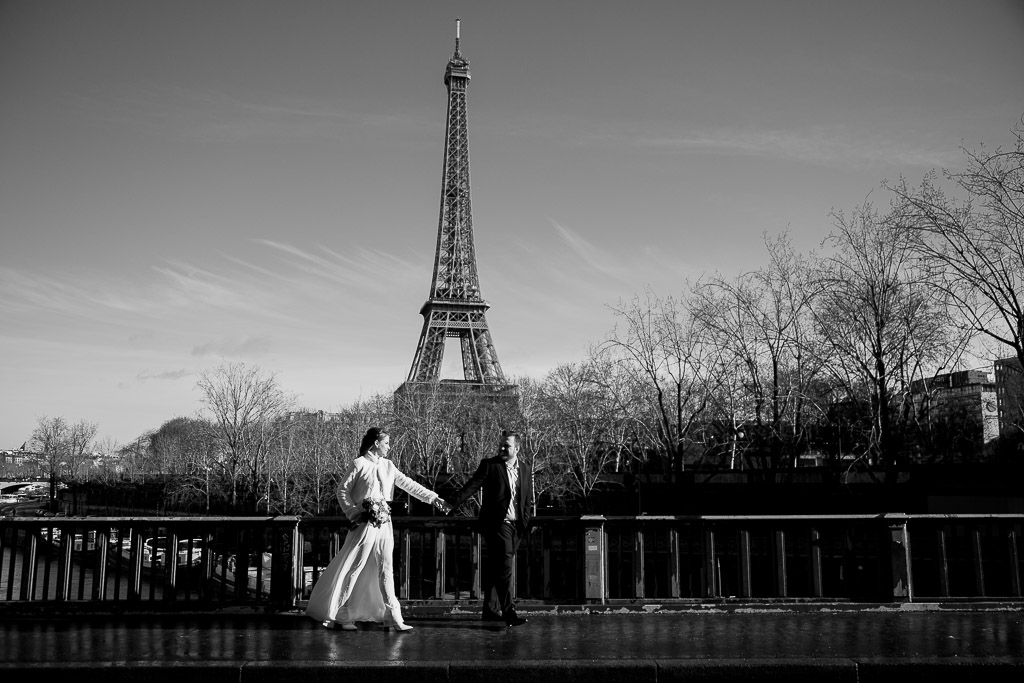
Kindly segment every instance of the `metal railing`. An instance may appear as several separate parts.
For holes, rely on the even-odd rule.
[[[1024,515],[880,515],[792,516],[540,517],[520,547],[515,568],[515,592],[524,603],[575,605],[728,601],[907,602],[917,600],[1021,600],[1021,563],[1019,549]],[[340,547],[350,524],[343,518],[235,517],[4,517],[0,519],[0,611],[64,609],[105,610],[215,610],[233,606],[287,611],[302,607],[315,580]],[[479,601],[483,545],[472,520],[464,517],[394,517],[396,590],[403,601],[451,608]]]

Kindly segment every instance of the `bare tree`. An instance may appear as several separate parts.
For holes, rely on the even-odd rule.
[[[961,321],[968,330],[1009,349],[1024,364],[1024,124],[1014,129],[1015,147],[1009,150],[963,149],[967,159],[967,169],[962,172],[944,172],[944,178],[967,194],[966,199],[958,200],[946,195],[935,172],[926,175],[920,187],[912,190],[904,179],[890,187],[900,202],[901,217],[909,231],[909,247],[936,276],[933,280],[955,308],[955,320]]]
[[[492,455],[497,447],[499,434],[504,430],[513,428],[522,421],[516,390],[506,386],[474,390],[460,384],[438,381],[404,388],[394,395],[394,432],[392,436],[392,457],[403,470],[418,475],[431,489],[456,487],[465,481],[475,469],[480,459]]]
[[[756,459],[761,470],[769,474],[781,466],[793,464],[806,443],[805,424],[810,395],[809,387],[820,370],[820,362],[809,351],[813,336],[811,306],[815,291],[809,277],[809,260],[795,253],[786,234],[772,239],[765,237],[769,261],[767,267],[728,280],[720,276],[711,279],[696,290],[699,294],[698,316],[723,354],[719,369],[717,411],[731,427],[732,467],[737,465],[739,434],[744,431],[749,455]]]
[[[71,425],[62,417],[49,418],[45,416],[39,418],[30,441],[33,450],[42,454],[44,474],[49,479],[50,489],[50,505],[55,506],[58,483],[83,476],[88,456],[87,452],[98,431],[97,425],[83,420]]]
[[[197,508],[209,513],[212,506],[220,504],[229,497],[231,477],[225,462],[221,455],[212,424],[206,420],[179,416],[166,422],[149,437],[150,462],[158,463],[167,485],[165,491],[170,505],[180,508]]]
[[[415,472],[424,477],[434,486],[444,479],[445,474],[465,470],[474,458],[464,449],[465,427],[457,417],[465,414],[467,407],[467,397],[464,392],[448,391],[441,382],[419,384],[414,390],[397,394],[394,399],[394,433],[392,437],[392,457],[401,469]]]
[[[608,358],[636,377],[641,386],[652,419],[649,424],[659,451],[667,460],[667,470],[677,472],[684,468],[683,458],[687,437],[709,404],[709,355],[715,351],[707,343],[706,332],[689,309],[689,301],[668,297],[659,297],[648,290],[643,298],[636,296],[630,303],[611,308],[620,320],[601,347]]]
[[[94,448],[100,457],[97,463],[96,480],[106,484],[111,484],[121,479],[122,467],[119,453],[123,448],[113,437],[107,436],[94,442]]]
[[[547,426],[544,445],[549,465],[560,474],[569,495],[584,500],[590,497],[603,475],[613,470],[623,462],[623,452],[627,450],[626,439],[627,423],[623,412],[613,396],[605,388],[601,380],[604,373],[599,361],[591,360],[587,362],[561,364],[549,373],[539,387],[539,400]]]
[[[262,500],[269,515],[271,483],[267,457],[275,429],[280,427],[280,417],[289,410],[294,399],[280,388],[275,374],[239,362],[223,364],[214,369],[200,373],[197,385],[202,394],[201,400],[210,415],[227,470],[231,487],[229,500],[232,509],[241,509],[240,494],[248,496],[247,505],[254,513]]]
[[[351,464],[355,449],[352,445],[354,429],[348,412],[329,414],[322,411],[299,411],[288,415],[273,448],[273,458],[282,472],[278,479],[280,483],[275,503],[283,513],[320,515],[335,507],[338,483]]]
[[[865,442],[865,455],[872,463],[882,462],[888,474],[894,474],[900,455],[900,436],[910,414],[910,385],[913,380],[955,365],[964,349],[964,340],[953,332],[942,301],[928,282],[928,273],[917,267],[908,242],[909,233],[900,226],[898,213],[880,215],[868,202],[856,208],[849,217],[840,212],[833,212],[835,230],[826,241],[835,252],[823,261],[819,276],[820,295],[813,309],[817,326],[823,341],[823,365],[847,401],[866,401],[870,424]]]
[[[516,378],[514,382],[519,389],[519,412],[518,419],[510,423],[510,427],[520,434],[521,440],[519,456],[529,463],[534,477],[532,491],[534,498],[530,503],[536,509],[542,500],[557,503],[566,497],[568,489],[564,478],[557,467],[553,451],[550,447],[551,423],[547,418],[541,396],[541,382],[525,376]]]
[[[131,483],[135,483],[143,480],[148,472],[147,465],[147,452],[150,435],[148,433],[139,436],[134,440],[121,446],[117,453],[122,477]]]

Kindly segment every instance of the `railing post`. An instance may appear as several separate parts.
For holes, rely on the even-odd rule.
[[[948,598],[950,596],[949,579],[946,533],[945,528],[940,528],[936,531],[937,555],[939,563],[938,569],[939,573],[939,596]]]
[[[749,529],[743,528],[738,531],[739,559],[740,582],[739,593],[741,597],[748,598],[752,596],[751,544]]]
[[[480,599],[484,598],[482,590],[483,548],[482,534],[474,530],[471,537],[472,541],[472,565],[473,569],[472,592],[472,596],[476,599]]]
[[[548,533],[546,529],[542,528],[540,533],[542,544],[543,581],[541,597],[546,600],[552,598],[552,591],[551,572],[552,564],[551,559],[552,552],[551,548],[552,542],[552,534]]]
[[[821,533],[818,528],[812,527],[809,532],[809,554],[811,586],[812,597],[819,598],[824,597],[823,576],[821,537]]]
[[[7,577],[7,589],[6,596],[0,595],[0,601],[5,599],[9,601],[13,599],[14,595],[13,591],[15,583],[14,569],[16,565],[17,554],[19,550],[19,539],[20,535],[18,530],[10,530],[11,543],[5,547],[4,538],[4,530],[0,528],[0,560],[3,556],[3,550],[9,547],[9,563],[7,569],[0,561],[0,577]],[[22,596],[20,599],[24,600],[24,578],[22,578]],[[24,577],[25,564],[23,562],[22,567],[22,577]]]
[[[400,553],[402,560],[402,564],[400,568],[400,578],[396,588],[399,599],[409,599],[411,590],[411,530],[403,527],[398,533],[399,535],[398,542],[400,546]]]
[[[681,597],[681,581],[682,567],[681,552],[680,533],[678,528],[674,526],[669,530],[670,558],[670,598],[677,599]]]
[[[71,597],[72,556],[74,537],[74,527],[65,526],[61,529],[60,554],[60,563],[58,571],[58,587],[57,600],[62,601],[69,601]]]
[[[171,528],[169,535],[165,538],[164,570],[167,583],[164,589],[164,599],[169,602],[174,602],[176,597],[178,580],[178,552],[179,536],[176,526]]]
[[[298,599],[305,599],[305,566],[304,561],[306,540],[305,542],[305,533],[298,522],[295,527],[293,538],[292,571],[292,585],[295,589],[295,594]]]
[[[585,559],[585,597],[588,602],[604,603],[606,594],[605,573],[605,563],[606,555],[605,548],[604,529],[605,517],[598,515],[587,515],[580,517],[584,527]]]
[[[704,596],[709,598],[720,597],[720,583],[716,560],[715,533],[713,528],[710,524],[704,527],[704,571],[705,575],[704,588]]]
[[[1008,552],[1010,563],[1010,572],[1011,594],[1016,597],[1021,597],[1021,581],[1017,539],[1017,533],[1012,527],[1008,534]]]
[[[892,599],[897,602],[912,602],[913,596],[911,573],[910,539],[907,530],[907,516],[903,514],[885,515],[888,522],[892,576]]]
[[[24,559],[22,578],[22,600],[30,600],[34,599],[36,588],[36,568],[38,560],[39,546],[39,531],[34,529],[31,533],[27,533],[28,547],[26,556]]]
[[[981,531],[978,527],[971,530],[972,547],[974,563],[975,587],[977,596],[982,597],[986,597],[986,589],[984,575],[983,550],[981,540]]]
[[[776,529],[774,533],[774,542],[773,546],[774,560],[773,567],[775,574],[775,585],[777,596],[783,598],[788,597],[788,585],[785,531],[784,529]]]
[[[434,597],[437,599],[444,599],[446,584],[446,532],[444,527],[438,527],[435,537],[435,593]]]
[[[511,571],[510,588],[510,593],[513,600],[518,599],[518,594],[519,572],[518,551],[513,556]]]
[[[130,602],[135,602],[141,600],[142,550],[142,537],[140,529],[133,525],[130,529],[130,569],[128,598]]]
[[[298,530],[299,518],[295,516],[278,516],[271,521],[272,541],[270,588],[270,604],[273,609],[284,610],[294,608],[296,600],[295,566],[302,572],[302,548],[298,541]]]
[[[109,528],[96,531],[95,554],[93,569],[94,571],[92,595],[92,600],[105,600],[107,595],[107,574],[108,554]]]
[[[634,598],[639,599],[645,598],[645,571],[646,567],[645,558],[645,540],[643,527],[638,523],[635,527],[633,562],[634,584]]]

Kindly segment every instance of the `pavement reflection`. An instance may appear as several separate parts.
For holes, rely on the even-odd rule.
[[[770,610],[696,613],[531,615],[529,624],[511,630],[463,617],[409,618],[415,630],[403,634],[373,626],[354,632],[329,631],[299,614],[260,615],[248,614],[215,615],[71,616],[56,618],[7,618],[0,622],[0,663],[161,661],[166,662],[297,662],[306,661],[351,662],[379,661],[414,662],[590,659],[595,660],[785,658],[919,658],[923,657],[1024,658],[1024,613],[1019,608],[988,611],[862,611],[774,612]]]

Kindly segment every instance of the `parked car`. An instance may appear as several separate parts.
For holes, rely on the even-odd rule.
[[[143,546],[143,561],[156,566],[164,566],[166,562],[166,550],[168,542],[167,538],[162,536],[145,539]],[[177,566],[196,566],[200,564],[202,556],[203,540],[199,538],[191,539],[192,549],[189,553],[189,540],[178,540],[177,555]]]

